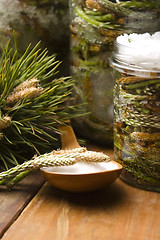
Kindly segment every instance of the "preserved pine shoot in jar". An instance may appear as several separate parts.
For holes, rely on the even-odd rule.
[[[150,32],[155,32],[160,30],[160,1],[155,1],[148,0],[142,1],[138,0],[134,1],[114,0],[70,0],[70,7],[71,21],[70,25],[71,33],[71,73],[76,82],[76,93],[77,101],[81,101],[86,103],[84,110],[84,112],[89,112],[89,115],[86,115],[82,118],[76,119],[76,125],[81,135],[104,144],[112,141],[113,125],[113,91],[114,81],[111,69],[109,65],[109,58],[112,52],[115,39],[121,34],[135,32],[139,33]]]
[[[149,33],[141,34],[125,34],[117,38],[111,64],[115,70],[115,78],[116,80],[114,92],[114,114],[115,118],[114,129],[114,144],[115,160],[121,163],[124,168],[121,178],[126,182],[137,187],[160,192],[160,47],[160,32],[157,32],[151,35]]]

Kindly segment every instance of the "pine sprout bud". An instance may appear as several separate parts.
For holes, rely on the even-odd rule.
[[[11,118],[8,116],[2,116],[0,119],[0,132],[2,132],[2,130],[10,126],[11,124]],[[1,135],[0,138],[1,140]]]
[[[24,88],[23,90],[17,91],[13,91],[7,98],[7,104],[12,105],[13,105],[18,102],[23,100],[24,98],[32,100],[38,96],[39,96],[42,90],[42,88],[40,87],[32,87],[28,88]]]
[[[39,82],[40,81],[35,78],[31,78],[33,79],[27,80],[18,85],[13,91],[13,92],[17,92],[26,89],[24,88],[38,87],[40,86]]]
[[[43,167],[47,167],[64,166],[72,165],[78,162],[84,162],[82,161],[89,162],[108,162],[110,161],[110,157],[103,153],[99,152],[91,151],[87,151],[87,149],[83,147],[67,150],[59,150],[55,151],[55,150],[49,153],[44,154],[34,158],[32,160],[22,163],[24,164],[18,165],[4,172],[0,173],[0,185],[6,184],[7,186],[7,182],[10,181],[20,174],[22,176],[18,178],[18,181],[22,180],[23,176],[25,177],[25,173],[27,170],[27,175],[30,173]],[[20,173],[23,173],[24,171],[24,175]],[[17,183],[17,179],[15,182]]]
[[[100,152],[90,151],[86,151],[86,152],[79,154],[76,158],[77,161],[93,162],[108,162],[110,161],[110,157],[105,154]]]
[[[88,150],[84,147],[80,147],[78,148],[70,149],[62,150],[58,149],[53,151],[53,154],[61,154],[76,153],[80,153],[85,152]]]

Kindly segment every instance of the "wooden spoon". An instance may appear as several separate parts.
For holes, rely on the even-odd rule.
[[[43,174],[45,178],[49,183],[55,187],[66,191],[73,192],[84,192],[96,190],[104,187],[112,183],[117,179],[121,172],[122,166],[116,162],[114,163],[118,166],[117,167],[107,171],[106,170],[98,172],[90,173],[70,174],[53,171],[49,169],[42,169]],[[71,150],[76,148],[80,148],[80,146],[77,140],[74,132],[71,126],[67,126],[62,126],[58,128],[61,132],[61,141],[62,145],[61,149],[64,150]]]
[[[61,141],[62,145],[61,149],[63,150],[67,150],[76,148],[80,148],[81,147],[78,142],[72,127],[69,125],[67,126],[63,126],[59,127],[59,130],[62,131],[61,136]]]

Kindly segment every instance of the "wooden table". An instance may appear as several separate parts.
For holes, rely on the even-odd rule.
[[[119,179],[113,184],[100,191],[85,193],[72,193],[64,192],[55,188],[44,182],[42,175],[38,172],[29,176],[20,183],[10,192],[4,188],[0,187],[0,235],[2,240],[52,240],[120,240],[160,240],[160,194],[158,193],[141,190],[125,184]],[[110,155],[113,156],[113,151],[109,149],[102,149]],[[98,148],[94,147],[95,150],[102,150]]]

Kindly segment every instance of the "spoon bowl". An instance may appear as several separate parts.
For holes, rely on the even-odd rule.
[[[43,175],[47,182],[48,182],[53,186],[59,189],[71,192],[85,192],[94,191],[105,187],[111,184],[118,178],[120,174],[122,169],[122,165],[114,161],[111,161],[107,163],[103,162],[104,163],[77,163],[71,166],[59,167],[46,167],[41,169]]]

